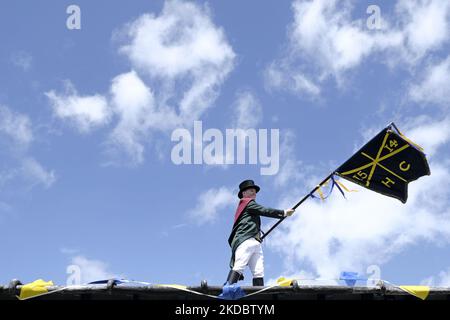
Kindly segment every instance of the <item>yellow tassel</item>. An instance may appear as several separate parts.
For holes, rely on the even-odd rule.
[[[402,134],[400,132],[400,136],[406,141],[410,144],[414,146],[419,149],[419,150],[423,152],[424,150],[421,146],[415,143],[408,138]]]
[[[424,149],[419,145],[415,143],[408,138],[402,133],[397,129],[397,131],[402,138],[410,144],[416,147],[421,151],[424,151]]]
[[[320,197],[323,202],[325,199],[323,192],[322,193],[320,186],[317,190],[317,192],[318,192]]]
[[[358,192],[358,190],[356,190],[348,189],[342,182],[335,180],[336,183],[346,191],[349,192]]]

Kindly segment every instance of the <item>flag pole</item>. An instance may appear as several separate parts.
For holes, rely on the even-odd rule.
[[[329,179],[334,175],[337,169],[331,173],[308,194],[303,197],[297,204],[292,207],[294,210],[310,197],[316,191]],[[261,240],[262,240],[275,228],[287,217],[283,217],[276,223],[265,233],[262,235]],[[394,122],[392,122],[384,129],[388,129],[394,127],[400,134],[400,132]]]
[[[305,201],[316,191],[327,181],[336,173],[334,171],[330,174],[321,182],[309,193],[302,198],[299,202],[292,207],[293,211]],[[283,217],[276,223],[265,233],[263,235],[261,238],[262,241],[273,229],[274,229],[287,217]]]

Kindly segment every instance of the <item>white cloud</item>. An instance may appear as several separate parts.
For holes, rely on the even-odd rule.
[[[304,52],[310,55],[314,55],[323,66],[331,67],[331,72],[338,72],[354,66],[360,63],[361,59],[371,51],[373,44],[373,40],[364,30],[364,25],[361,20],[357,21],[351,21],[351,7],[349,2],[325,1],[316,1],[310,2],[298,1],[293,2],[294,18],[294,25],[292,26],[291,41],[294,51],[299,52]]]
[[[0,105],[0,133],[4,134],[10,138],[16,146],[27,148],[33,140],[33,135],[31,127],[31,122],[28,116],[11,111],[8,107]]]
[[[319,86],[318,86],[312,81],[302,74],[298,73],[292,76],[294,77],[292,78],[293,82],[292,83],[294,87],[292,88],[296,91],[305,92],[307,93],[315,96],[319,95],[321,91]]]
[[[145,14],[125,26],[114,35],[122,42],[118,51],[128,58],[132,71],[121,74],[112,79],[110,91],[110,110],[105,95],[79,96],[70,84],[66,93],[59,95],[52,91],[46,93],[52,103],[56,115],[60,118],[73,120],[81,132],[87,132],[91,129],[110,122],[113,114],[117,116],[118,122],[109,136],[107,143],[109,148],[108,153],[116,158],[126,154],[126,161],[132,164],[143,163],[146,144],[145,140],[154,132],[164,132],[182,126],[192,126],[194,120],[198,120],[213,103],[219,92],[220,87],[233,68],[235,55],[222,29],[214,24],[206,6],[201,6],[194,3],[175,0],[165,1],[162,12],[157,16],[153,14]],[[112,163],[117,163],[117,159],[112,159]]]
[[[179,98],[177,102],[179,114],[184,123],[189,123],[198,118],[210,105],[217,95],[217,87],[220,86],[232,68],[235,55],[232,49],[227,42],[223,30],[214,25],[207,10],[193,3],[172,0],[165,2],[162,12],[158,17],[148,14],[143,15],[125,29],[131,42],[121,47],[120,51],[127,55],[135,69],[148,75],[154,80],[161,80],[163,89],[173,87],[177,81],[183,81],[182,94],[178,94]],[[173,91],[164,92],[166,101],[177,94]]]
[[[449,26],[450,4],[447,0],[428,1],[414,0],[400,0],[395,7],[394,13],[390,15],[386,11],[381,12],[382,26],[381,30],[370,30],[366,25],[366,20],[369,16],[364,16],[357,19],[352,19],[353,1],[326,1],[322,0],[312,1],[295,0],[293,4],[294,19],[289,29],[288,51],[285,56],[271,63],[264,72],[267,88],[287,88],[292,91],[314,97],[320,94],[320,87],[323,82],[331,77],[335,79],[340,86],[345,78],[346,73],[361,65],[369,56],[378,53],[383,55],[381,60],[392,66],[401,65],[409,67],[414,67],[429,53],[439,49],[446,43],[449,37]]]
[[[297,185],[304,182],[305,177],[306,179],[306,166],[299,160],[295,156],[295,134],[291,131],[287,130],[283,132],[283,137],[282,142],[280,147],[281,163],[279,171],[275,177],[274,182],[275,187],[285,187],[293,184]]]
[[[278,62],[276,63],[274,62],[264,70],[264,78],[266,90],[270,91],[273,89],[291,91],[292,93],[305,94],[312,97],[316,97],[320,96],[321,90],[320,86],[314,82],[311,78],[307,76],[301,71],[291,72],[288,70],[292,67],[284,62],[282,63]]]
[[[432,276],[425,279],[421,281],[421,285],[426,285],[436,287],[450,287],[450,267],[446,270],[440,271],[438,276]]]
[[[275,186],[280,187],[285,187],[293,183],[296,183],[301,180],[304,176],[302,169],[302,162],[294,157],[288,157],[282,161],[282,164],[280,169],[274,180]]]
[[[79,251],[80,250],[68,247],[61,247],[60,250],[61,253],[67,255],[74,255],[78,253]]]
[[[18,51],[20,52],[16,52],[11,55],[11,62],[16,66],[20,68],[24,71],[28,71],[31,67],[33,59],[32,55],[29,53],[25,51]]]
[[[56,177],[54,171],[47,171],[42,165],[32,158],[26,158],[22,160],[21,173],[24,178],[30,183],[30,187],[34,187],[36,185],[40,184],[47,188],[51,187],[52,184],[56,181]]]
[[[262,108],[254,94],[249,91],[242,91],[237,94],[232,107],[233,114],[232,115],[231,127],[242,131],[237,131],[237,140],[239,145],[244,145],[250,154],[249,145],[247,131],[248,130],[256,129],[259,124],[261,123],[263,115]],[[231,154],[225,154],[226,162],[230,161],[231,164],[234,160],[230,158]],[[226,169],[229,167],[225,164],[221,164],[220,167]],[[252,151],[256,153],[256,150]]]
[[[182,224],[177,224],[169,227],[167,228],[162,229],[159,234],[161,236],[159,237],[165,238],[169,237],[169,235],[173,232],[178,230],[182,228],[184,228],[188,226],[188,224],[184,223],[180,223]]]
[[[157,17],[149,14],[145,14],[131,24],[128,29],[129,35],[132,39],[131,43],[122,47],[121,51],[129,57],[133,64],[139,67],[144,71],[152,75],[167,77],[171,78],[179,75],[183,75],[197,69],[211,68],[215,69],[228,63],[235,57],[232,50],[227,44],[222,30],[214,26],[210,19],[209,14],[205,9],[193,3],[169,0],[165,4],[161,15]]]
[[[450,55],[445,60],[435,65],[430,66],[425,70],[423,79],[420,83],[410,86],[409,93],[410,99],[419,103],[433,103],[448,108],[450,105]]]
[[[432,121],[428,119],[424,119],[418,118],[417,121],[414,121],[413,125],[408,124],[406,128],[408,133],[406,136],[423,148],[428,157],[434,157],[437,152],[439,147],[443,146],[449,142],[450,136],[450,118],[448,117],[440,121]]]
[[[0,188],[7,186],[11,186],[14,181],[19,181],[28,188],[32,188],[37,185],[41,185],[48,189],[54,183],[56,179],[54,171],[45,170],[39,162],[29,155],[29,149],[34,139],[31,121],[28,116],[10,110],[8,107],[0,105],[0,141],[5,141],[8,148],[2,155],[7,163],[10,159],[15,164],[4,166],[5,170],[0,172]]]
[[[343,183],[360,192],[346,193],[347,201],[337,191],[325,202],[310,199],[300,206],[295,214],[278,227],[278,231],[271,235],[268,245],[282,254],[286,273],[295,273],[302,269],[324,278],[335,279],[343,271],[355,271],[364,273],[367,265],[381,265],[412,244],[425,241],[434,242],[450,241],[450,213],[449,209],[450,187],[450,170],[447,164],[430,160],[431,176],[424,177],[409,184],[409,196],[407,204],[403,204],[398,201],[356,186],[347,181]],[[281,196],[280,208],[291,206],[298,201],[299,193],[298,188],[291,188],[289,192]],[[407,136],[419,138],[421,132],[432,132],[442,126],[441,122],[427,124],[424,128],[417,128],[417,132]],[[449,139],[438,139],[444,145]],[[428,136],[423,142],[433,139]],[[436,151],[439,145],[434,145]]]
[[[17,159],[18,166],[9,166],[4,172],[0,172],[0,188],[8,187],[9,188],[15,188],[18,186],[24,187],[27,191],[39,185],[47,189],[51,187],[57,179],[54,171],[45,169],[40,163],[30,156],[24,154],[22,159]],[[16,181],[18,184],[14,185]]]
[[[247,91],[243,91],[238,94],[233,106],[233,118],[232,127],[242,129],[256,128],[262,120],[262,108],[259,102],[255,96],[251,92]]]
[[[437,48],[448,41],[450,25],[449,26],[450,10],[450,3],[445,0],[435,0],[431,1],[425,0],[418,0],[414,1],[408,0],[403,0],[398,2],[396,10],[403,24],[404,42],[405,46],[404,50],[415,60],[424,56],[429,51]]]
[[[150,121],[154,110],[154,99],[153,94],[134,71],[119,75],[113,79],[111,87],[112,103],[115,112],[119,117],[119,122],[111,134],[110,139],[111,143],[120,150],[122,149],[129,157],[133,163],[141,163],[143,159],[144,146],[142,141],[150,125]]]
[[[304,262],[312,265],[316,274],[322,277],[335,278],[343,271],[356,271],[361,272],[367,265],[374,264],[381,265],[408,245],[420,241],[430,240],[442,233],[448,237],[450,233],[450,225],[448,221],[450,214],[445,208],[432,204],[430,200],[420,203],[425,197],[418,193],[429,193],[433,185],[448,185],[449,173],[447,169],[437,166],[432,166],[432,176],[415,182],[410,187],[408,205],[403,205],[395,200],[364,190],[354,194],[347,194],[348,201],[344,199],[336,192],[323,204],[309,200],[300,207],[295,215],[281,227],[280,233],[275,233],[270,243],[272,247],[291,258],[295,263],[290,266],[299,268]],[[371,203],[376,203],[376,206],[370,206]],[[433,212],[432,208],[440,211]],[[448,197],[447,193],[442,197]],[[426,183],[427,179],[432,182]]]
[[[116,76],[112,81],[111,89],[112,97],[112,101],[115,107],[115,111],[122,116],[123,121],[135,123],[147,113],[151,112],[153,108],[153,95],[151,91],[138,76],[134,70],[130,72]]]
[[[115,278],[124,278],[121,276],[117,275],[107,269],[109,269],[109,265],[104,262],[99,260],[89,259],[82,255],[77,255],[71,259],[71,263],[79,267],[81,272],[81,283],[86,283],[95,281],[108,279]]]
[[[201,225],[207,223],[211,223],[215,221],[222,210],[227,209],[231,209],[235,204],[237,200],[237,194],[232,192],[234,191],[230,188],[223,187],[219,188],[213,188],[208,190],[204,192],[198,197],[196,207],[188,212],[190,216],[197,224]]]
[[[104,125],[108,123],[111,116],[111,112],[108,106],[106,98],[104,96],[96,94],[91,96],[83,96],[79,95],[71,82],[67,80],[66,85],[65,92],[61,94],[57,94],[54,90],[45,93],[49,100],[56,116],[64,120],[72,121],[80,132],[85,133],[89,132],[92,128]]]

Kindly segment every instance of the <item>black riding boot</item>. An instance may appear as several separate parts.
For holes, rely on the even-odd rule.
[[[231,269],[228,275],[227,280],[227,281],[230,285],[238,282],[242,276],[239,272],[232,270]]]
[[[258,277],[260,278],[253,278],[253,286],[264,286],[264,278],[262,277]]]

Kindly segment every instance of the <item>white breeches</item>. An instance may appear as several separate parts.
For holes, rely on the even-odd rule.
[[[235,255],[235,260],[233,270],[243,274],[246,267],[248,265],[253,275],[253,278],[257,278],[264,277],[264,260],[261,243],[254,238],[250,238],[241,243],[236,250]]]

